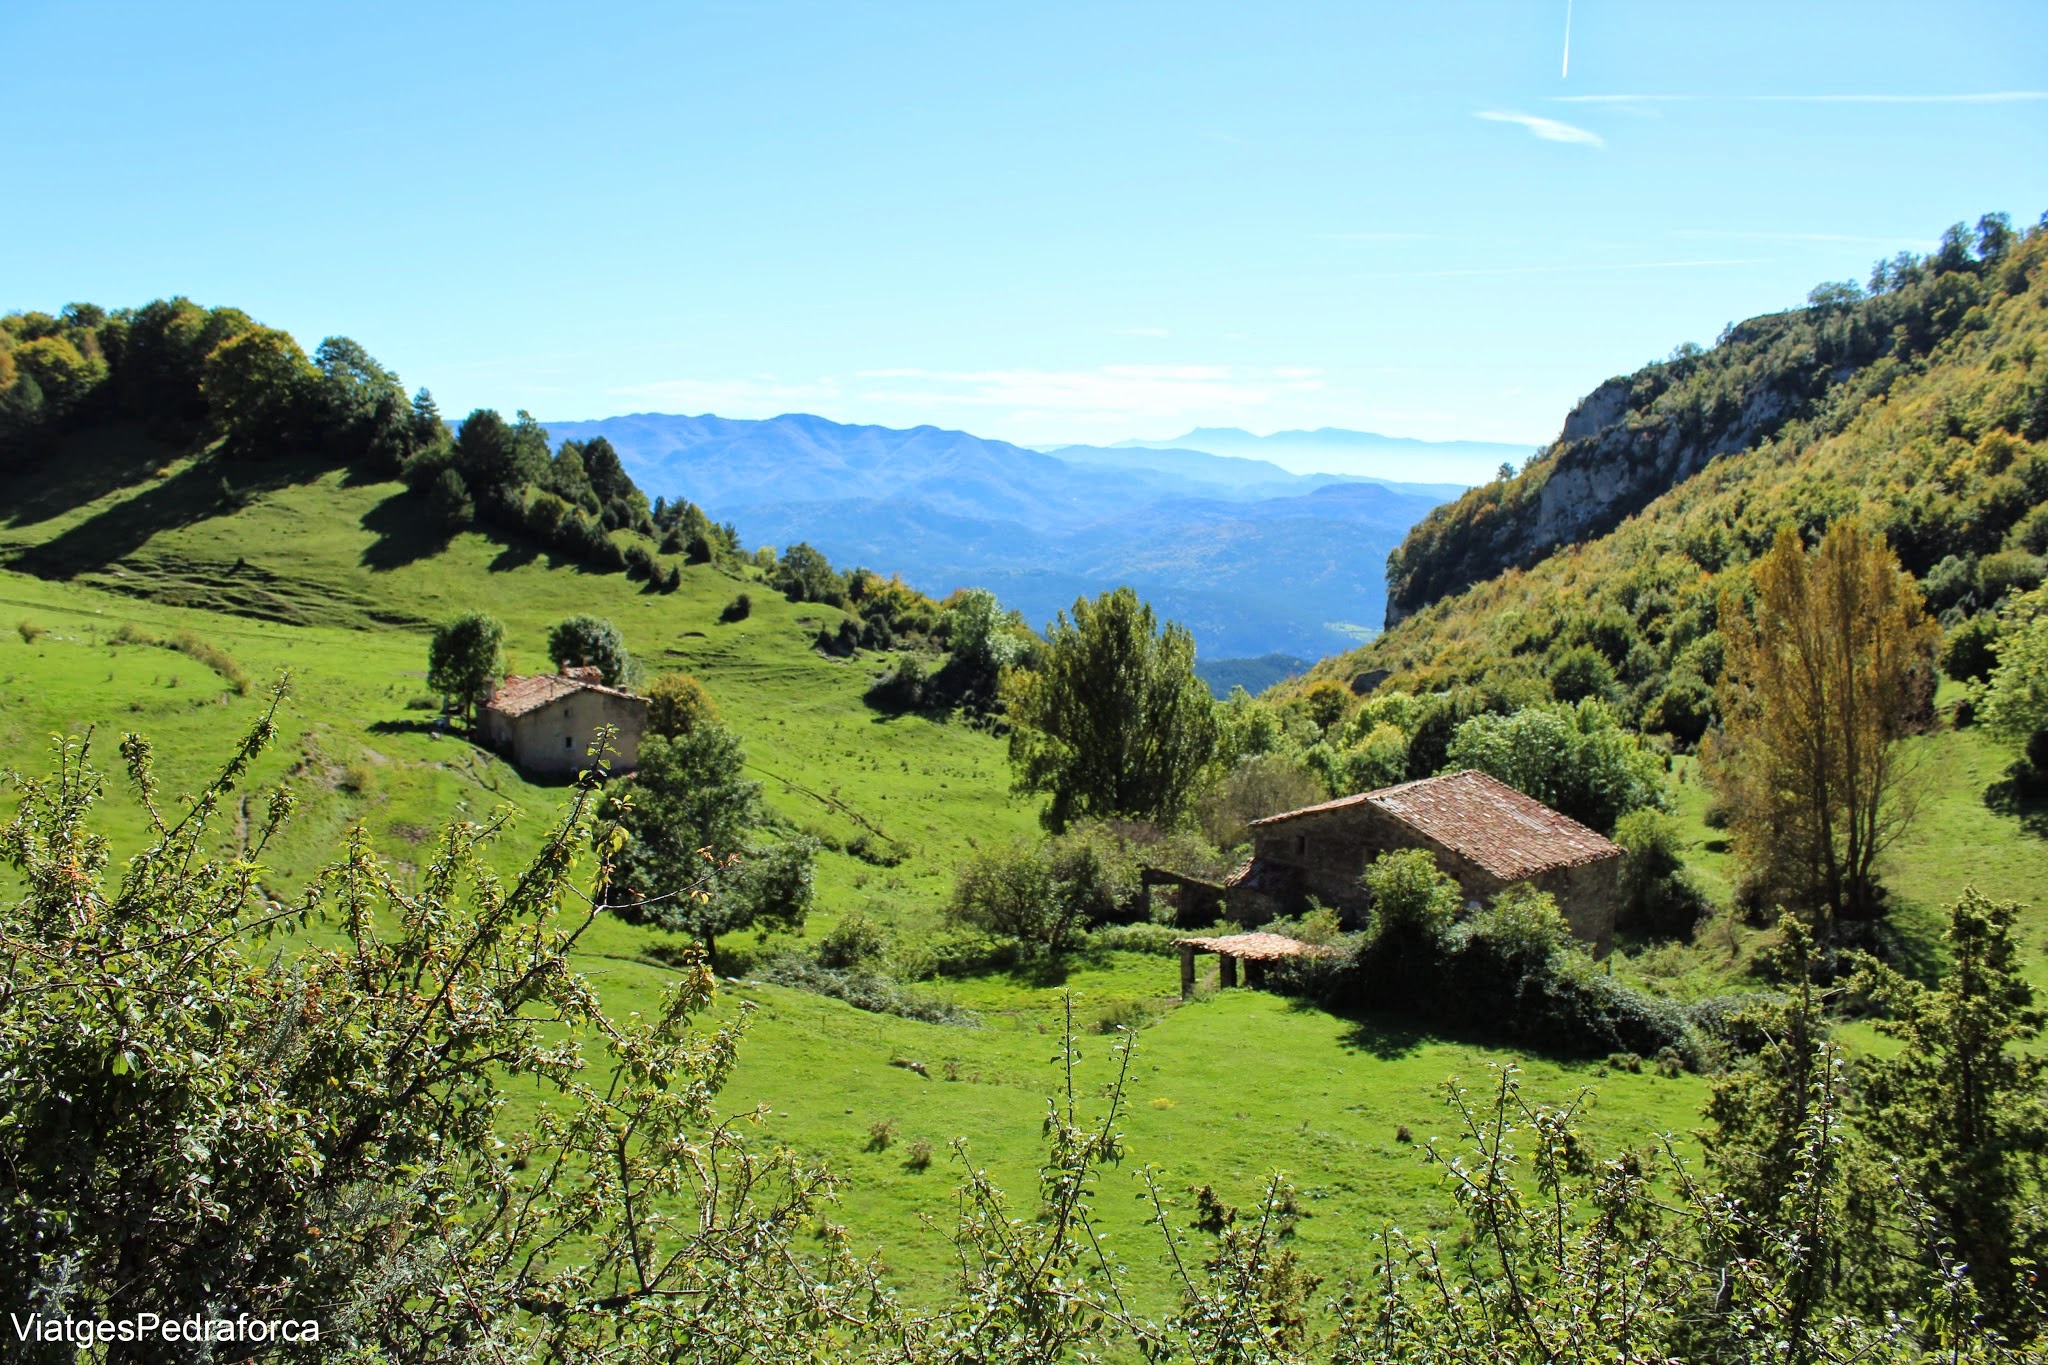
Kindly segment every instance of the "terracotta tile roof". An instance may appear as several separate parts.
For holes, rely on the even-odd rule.
[[[1214,951],[1247,960],[1270,961],[1299,956],[1325,956],[1339,951],[1332,947],[1308,944],[1285,936],[1263,932],[1251,932],[1215,937],[1185,937],[1174,939],[1175,946],[1192,946],[1199,951]]]
[[[1520,880],[1548,870],[1582,865],[1621,855],[1621,849],[1598,833],[1478,770],[1469,769],[1338,799],[1250,822],[1254,827],[1270,825],[1309,814],[1369,804],[1505,881]]]
[[[509,676],[486,704],[486,709],[511,717],[526,715],[574,692],[587,691],[639,701],[644,700],[622,690],[606,686],[578,675],[582,670],[571,670],[569,674]]]

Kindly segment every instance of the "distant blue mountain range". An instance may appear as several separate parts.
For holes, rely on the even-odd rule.
[[[688,497],[718,519],[734,521],[746,545],[810,542],[842,569],[862,564],[940,596],[962,586],[986,586],[1038,626],[1079,598],[1128,582],[1164,616],[1188,625],[1205,660],[1283,654],[1310,659],[1357,644],[1383,616],[1385,555],[1429,508],[1463,491],[1459,484],[1413,484],[1343,475],[1294,473],[1271,462],[1193,450],[1147,446],[1069,447],[1047,452],[933,427],[901,429],[840,424],[802,413],[758,420],[638,413],[594,421],[548,421],[555,439],[606,436],[648,494]]]
[[[1536,442],[1525,445],[1455,440],[1433,441],[1333,428],[1281,431],[1262,437],[1237,428],[1199,428],[1167,441],[1123,441],[1115,448],[1178,449],[1270,462],[1291,470],[1373,477],[1396,471],[1409,478],[1457,481],[1460,487],[1490,480],[1503,462],[1518,466],[1536,449]]]

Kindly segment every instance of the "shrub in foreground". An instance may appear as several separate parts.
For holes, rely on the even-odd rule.
[[[1692,1065],[1703,1058],[1703,1044],[1683,1007],[1617,982],[1577,949],[1552,897],[1524,885],[1511,887],[1469,919],[1460,919],[1462,895],[1425,850],[1383,855],[1367,871],[1367,886],[1376,898],[1371,927],[1348,941],[1337,957],[1290,959],[1271,978],[1277,987],[1340,1009],[1395,1010],[1443,1027],[1485,1035],[1567,1056],[1597,1057],[1628,1050],[1649,1057],[1669,1049]]]

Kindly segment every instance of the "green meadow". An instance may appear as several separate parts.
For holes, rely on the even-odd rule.
[[[301,812],[266,861],[279,894],[303,883],[359,824],[391,859],[414,865],[444,821],[509,807],[519,816],[495,857],[511,866],[528,853],[569,791],[527,782],[500,760],[437,728],[423,679],[430,623],[478,607],[508,623],[513,668],[544,669],[546,627],[575,611],[611,618],[648,669],[683,668],[699,677],[738,734],[779,821],[823,840],[812,936],[856,908],[907,935],[933,924],[958,863],[976,847],[1032,833],[1036,810],[1010,793],[1002,740],[964,723],[878,715],[861,698],[889,655],[828,659],[811,642],[836,609],[789,603],[748,575],[692,566],[666,595],[469,532],[442,539],[397,486],[306,467],[235,489],[137,438],[102,436],[78,463],[107,473],[96,486],[23,480],[0,532],[0,661],[0,764],[31,775],[49,766],[53,736],[85,736],[110,783],[101,815],[117,857],[142,838],[143,818],[118,779],[121,732],[150,737],[168,788],[196,788],[265,706],[268,680],[290,674],[279,739],[256,775],[297,785]],[[1169,1291],[1139,1167],[1185,1208],[1205,1183],[1232,1203],[1252,1203],[1270,1172],[1285,1170],[1302,1199],[1299,1247],[1311,1270],[1335,1282],[1355,1270],[1364,1233],[1384,1223],[1449,1230],[1456,1215],[1422,1149],[1453,1128],[1439,1089],[1450,1076],[1482,1088],[1510,1051],[1416,1031],[1389,1017],[1344,1018],[1261,992],[1205,989],[1183,1005],[1173,957],[1086,950],[1053,964],[925,984],[979,1014],[979,1027],[923,1024],[748,980],[744,950],[719,1009],[752,1008],[744,1059],[723,1101],[732,1113],[759,1110],[759,1138],[827,1158],[842,1184],[838,1217],[914,1297],[944,1294],[959,1160],[989,1168],[1028,1213],[1045,1104],[1065,1086],[1059,1059],[1070,1016],[1076,1027],[1075,1096],[1085,1112],[1105,1103],[1116,1037],[1095,1027],[1106,1011],[1138,1018],[1123,1121],[1130,1157],[1104,1176],[1095,1202],[1141,1293],[1163,1302]],[[2043,814],[1994,795],[2009,754],[1969,730],[1925,738],[1926,808],[1889,872],[1904,935],[1930,952],[1937,907],[1970,881],[1995,895],[2048,904]],[[1688,1151],[1707,1082],[1525,1057],[1530,1093],[1559,1102],[1594,1086],[1585,1132],[1599,1145],[1647,1146],[1668,1132]],[[663,934],[606,920],[585,938],[580,966],[614,1013],[650,1009],[672,971]],[[1704,941],[1669,959],[1627,958],[1616,969],[1676,989],[1726,988],[1756,936],[1743,929],[1724,946]],[[1699,875],[1724,895],[1730,868],[1688,763],[1675,787]],[[2048,984],[2048,916],[2034,909],[2024,929],[2035,979]],[[742,590],[755,605],[745,620],[721,624],[720,611]],[[188,635],[218,653],[176,647]]]

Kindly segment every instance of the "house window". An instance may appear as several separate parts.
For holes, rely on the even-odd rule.
[[[564,745],[565,749],[569,749],[573,748],[573,736],[569,736],[565,735],[564,740]]]
[[[1305,855],[1306,849],[1306,835],[1298,835],[1296,841],[1296,851],[1297,855]]]

